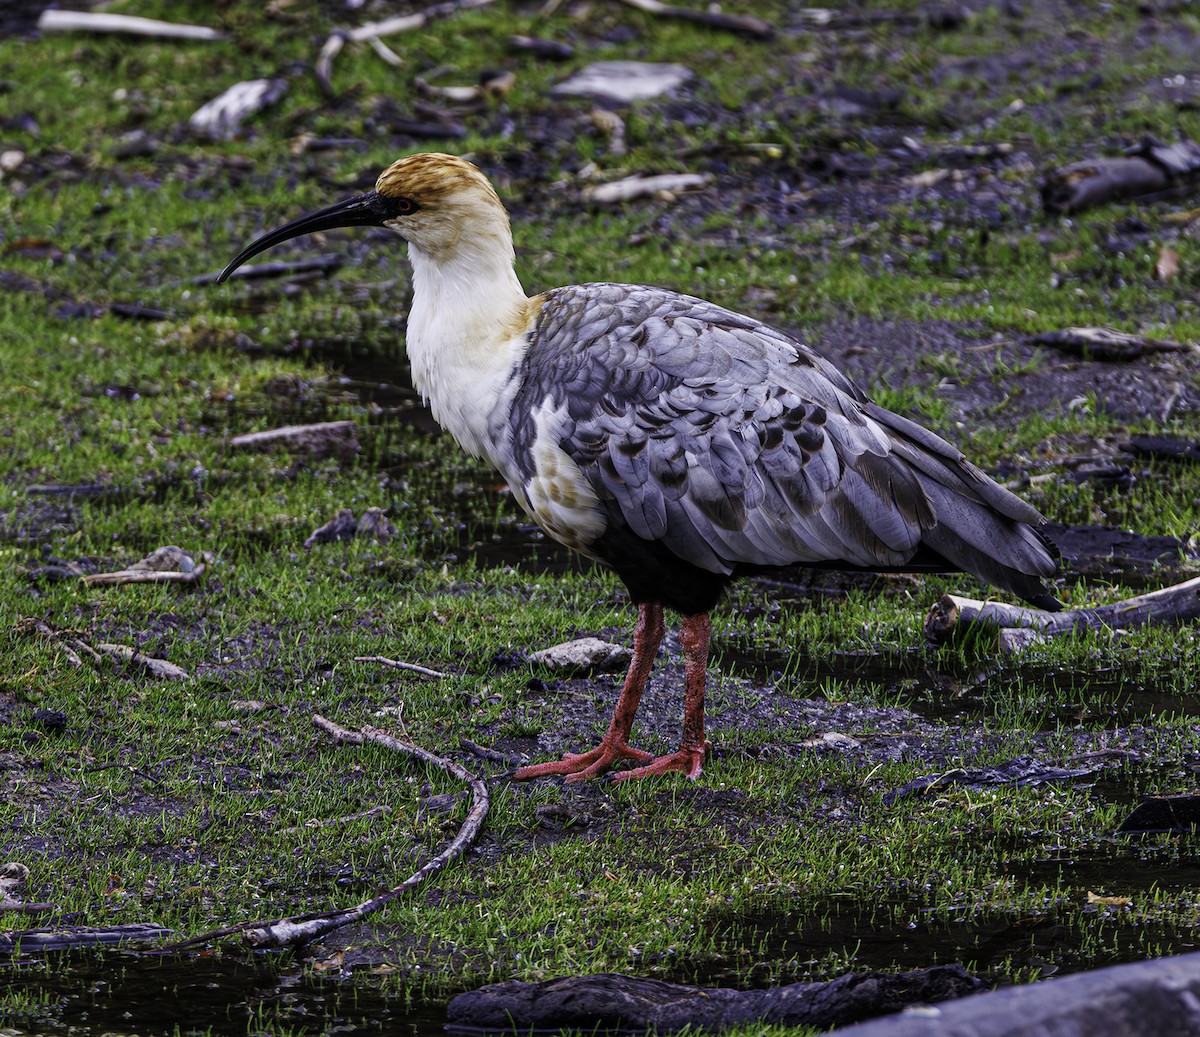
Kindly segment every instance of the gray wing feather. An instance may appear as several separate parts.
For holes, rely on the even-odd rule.
[[[739,565],[840,562],[865,567],[902,567],[924,541],[972,572],[987,566],[975,556],[992,552],[989,540],[1016,540],[1011,555],[997,561],[1041,573],[1054,569],[1033,533],[1013,538],[1013,523],[1039,523],[1038,513],[967,464],[955,449],[917,424],[873,405],[836,369],[808,347],[752,319],[697,299],[654,288],[593,283],[554,290],[546,295],[522,370],[511,432],[517,467],[529,466],[535,431],[522,417],[548,406],[563,413],[559,446],[575,461],[612,522],[624,522],[638,537],[660,542],[680,558],[713,572],[730,572]]]

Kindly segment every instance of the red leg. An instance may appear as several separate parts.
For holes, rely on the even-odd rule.
[[[642,762],[652,760],[652,755],[628,746],[628,740],[637,709],[665,631],[662,605],[656,601],[639,605],[638,620],[634,635],[633,656],[606,734],[595,749],[581,754],[568,753],[559,761],[523,767],[513,774],[514,781],[556,775],[568,775],[567,781],[585,780],[602,774],[624,758]]]
[[[705,703],[706,671],[711,625],[707,613],[684,617],[680,632],[680,639],[685,655],[685,684],[686,694],[682,736],[679,748],[676,752],[654,759],[642,767],[624,771],[613,776],[614,781],[637,779],[678,771],[693,779],[700,775],[704,758],[710,745],[705,738],[704,707]]]

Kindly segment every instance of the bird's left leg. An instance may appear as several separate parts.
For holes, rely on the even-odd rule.
[[[679,748],[675,752],[652,760],[644,766],[613,774],[613,781],[636,779],[678,771],[693,779],[700,775],[704,758],[711,745],[705,738],[705,720],[704,716],[707,662],[711,628],[709,615],[702,613],[684,617],[680,631],[680,640],[685,656],[685,705],[682,737]]]

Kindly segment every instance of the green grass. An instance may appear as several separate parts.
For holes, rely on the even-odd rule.
[[[333,24],[309,5],[137,4],[136,14],[217,24],[231,33],[221,44],[169,43],[74,35],[0,41],[0,75],[40,127],[4,126],[0,146],[26,152],[23,165],[0,182],[0,443],[0,652],[1,853],[32,869],[24,894],[87,926],[153,920],[186,935],[235,921],[344,906],[400,879],[443,845],[467,807],[440,816],[423,805],[456,784],[373,748],[335,748],[309,724],[312,713],[404,731],[427,748],[456,755],[461,737],[541,756],[595,739],[614,692],[613,678],[564,683],[519,661],[525,653],[585,633],[626,641],[633,617],[616,579],[583,563],[542,574],[525,523],[492,472],[339,380],[400,382],[408,286],[401,242],[353,231],[281,247],[271,258],[342,254],[340,273],[286,292],[278,281],[196,285],[261,230],[361,189],[409,144],[389,131],[386,102],[410,114],[414,78],[453,62],[438,82],[467,82],[485,66],[515,70],[519,84],[503,103],[461,114],[468,136],[448,145],[502,174],[527,289],[604,278],[673,286],[813,336],[839,320],[944,321],[978,341],[1098,323],[1182,341],[1200,340],[1195,243],[1166,218],[1174,203],[1106,206],[1067,221],[1043,221],[1035,194],[1039,170],[1159,135],[1196,134],[1195,114],[1158,95],[1162,46],[1135,47],[1139,16],[1121,4],[1089,15],[1089,36],[1062,53],[1060,25],[1031,25],[1025,43],[1060,69],[1044,86],[1015,73],[999,85],[974,62],[1012,48],[1008,23],[990,11],[961,33],[879,24],[862,33],[788,32],[763,45],[601,4],[583,25],[500,5],[443,19],[397,42],[406,64],[392,71],[365,46],[349,46],[334,62],[335,105],[304,75],[235,142],[197,143],[183,129],[191,112],[225,85],[311,59]],[[746,582],[716,617],[711,726],[720,751],[697,786],[672,780],[632,787],[516,786],[498,779],[483,847],[346,939],[380,969],[354,981],[420,1002],[488,981],[609,970],[747,984],[821,978],[880,964],[816,934],[840,931],[832,904],[875,905],[860,924],[887,930],[921,920],[1071,918],[1078,935],[1061,959],[1071,967],[1176,949],[1197,895],[1187,881],[1141,882],[1152,867],[1182,873],[1182,850],[1170,840],[1114,844],[1111,833],[1136,795],[1184,790],[1197,743],[1189,697],[1199,676],[1192,628],[1055,640],[1019,660],[994,658],[988,642],[940,653],[920,646],[923,612],[944,591],[986,592],[967,578],[885,579],[837,598]],[[1132,431],[1200,436],[1196,415],[1120,423],[1087,398],[1071,411],[963,423],[937,381],[963,377],[963,356],[939,347],[919,365],[932,380],[900,382],[881,370],[871,388],[879,402],[930,421],[988,470],[1010,460],[1037,475]],[[514,31],[580,39],[572,68],[603,57],[683,61],[704,73],[687,102],[639,104],[625,114],[629,154],[615,158],[582,121],[591,104],[549,97],[563,69],[506,49]],[[1195,466],[1147,467],[1127,493],[1053,479],[1018,488],[1050,517],[1188,538],[1197,529],[1200,482]],[[1021,754],[1058,758],[1131,746],[1142,760],[1122,765],[1123,799],[1078,786],[946,793],[885,806],[882,795],[939,768],[991,765]],[[167,542],[214,558],[200,586],[88,588],[32,575],[55,560],[117,569]],[[580,168],[594,160],[604,175],[696,167],[712,157],[718,180],[708,193],[596,211],[575,202]],[[236,452],[230,436],[299,421],[355,420],[363,449],[348,463]],[[170,659],[194,676],[157,683],[116,666],[74,668],[55,642],[20,631],[17,616]],[[967,184],[1003,195],[984,217],[965,191],[913,188],[904,177],[941,166],[941,148],[1013,141],[1025,160],[963,170]],[[895,123],[841,119],[818,103],[832,61],[847,87],[905,90]],[[338,508],[382,507],[398,533],[392,541],[301,546]],[[908,133],[930,156],[863,180],[808,178],[815,155],[886,164]],[[650,691],[638,736],[651,749],[672,744],[675,675]],[[1063,358],[996,348],[988,378],[1041,377]],[[1063,588],[1072,603],[1114,600],[1139,590],[1114,577]],[[0,1013],[27,1020],[55,1010],[28,988],[0,994]],[[1027,955],[973,963],[994,980],[1035,978]],[[437,681],[353,660],[381,654],[450,673]],[[161,142],[153,156],[116,158],[117,139],[138,128]],[[364,147],[292,153],[299,135],[359,138]],[[1179,250],[1183,274],[1161,283],[1150,274],[1162,242]],[[104,307],[137,302],[169,312],[163,321],[124,320]],[[1121,912],[1085,907],[1091,884],[1134,900]],[[848,751],[803,746],[829,729],[863,743]],[[1094,863],[1081,877],[1045,864],[1078,857]],[[47,495],[38,486],[98,486],[94,495]],[[61,733],[39,726],[36,709],[66,714]],[[379,805],[384,817],[313,827]],[[863,3],[866,11],[918,10],[914,3]]]

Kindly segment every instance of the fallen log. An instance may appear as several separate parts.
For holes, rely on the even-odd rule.
[[[0,954],[16,954],[27,955],[32,952],[47,952],[83,947],[125,945],[161,941],[172,931],[152,923],[135,923],[104,928],[68,926],[7,931],[0,934]]]
[[[1050,171],[1039,187],[1046,212],[1065,215],[1114,201],[1142,197],[1159,197],[1193,190],[1200,182],[1200,145],[1191,141],[1182,141],[1172,145],[1166,145],[1152,138],[1148,138],[1121,157],[1108,157],[1079,162]]]
[[[828,982],[798,983],[766,990],[698,987],[616,974],[567,977],[536,983],[513,981],[489,985],[454,997],[447,1008],[447,1029],[452,1033],[490,1034],[556,1031],[561,1028],[603,1031],[674,1033],[679,1031],[714,1030],[759,1022],[826,1029],[893,1012],[913,1003],[935,1003],[964,996],[983,988],[983,983],[956,964],[900,973],[850,973]]]
[[[350,420],[298,425],[236,435],[229,440],[230,447],[258,451],[270,451],[278,448],[299,453],[307,453],[318,459],[333,456],[344,462],[352,460],[359,450],[356,423]]]
[[[1066,610],[1055,613],[998,601],[983,601],[946,594],[932,607],[925,621],[924,633],[933,644],[945,644],[980,626],[997,629],[1007,637],[1008,647],[1017,647],[1032,640],[1080,632],[1085,630],[1126,629],[1153,623],[1175,625],[1200,618],[1200,577],[1177,585],[1103,606]]]
[[[1140,359],[1148,352],[1187,352],[1196,349],[1194,345],[1121,332],[1107,327],[1073,327],[1035,334],[1027,339],[1031,344],[1051,346],[1080,356],[1085,360],[1099,361],[1126,362]]]

